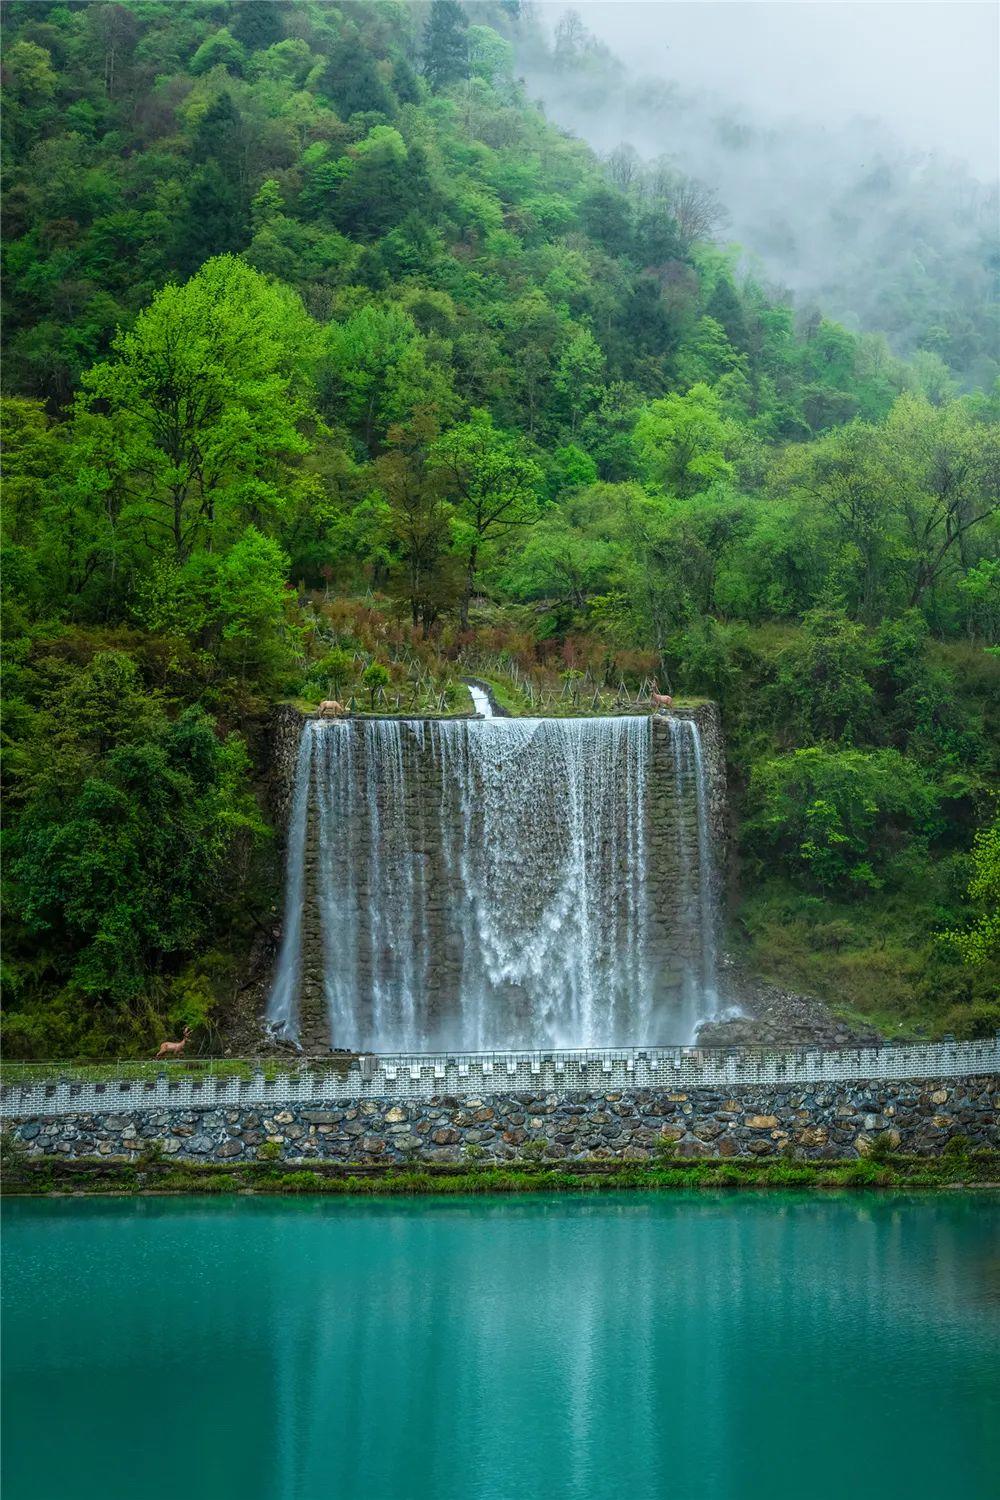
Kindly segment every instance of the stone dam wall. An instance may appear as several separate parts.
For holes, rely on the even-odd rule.
[[[693,720],[698,725],[704,748],[708,789],[709,819],[718,856],[716,878],[721,880],[725,859],[727,832],[727,794],[724,744],[720,712],[717,703],[706,701],[690,707],[674,710],[675,717]],[[287,829],[294,789],[299,747],[303,729],[310,717],[287,703],[275,710],[271,731],[271,772],[269,798],[272,810],[280,828]],[[656,807],[660,811],[673,797],[673,776],[669,745],[669,720],[658,714],[651,719],[654,734],[653,761],[657,784]],[[357,715],[357,722],[377,716]],[[558,795],[559,789],[554,787],[553,794]]]
[[[677,768],[669,718],[652,717],[647,804],[648,831],[646,889],[648,932],[643,952],[655,967],[660,1008],[667,1016],[679,1002],[685,976],[700,960],[703,937],[698,915],[700,858],[696,816],[697,789],[694,763]],[[467,893],[458,888],[447,850],[448,832],[434,814],[442,801],[442,766],[427,735],[407,735],[399,752],[405,759],[405,812],[393,833],[392,860],[400,867],[420,867],[421,883],[435,894],[423,913],[422,943],[430,979],[426,1016],[433,1036],[435,1017],[449,1013],[459,987],[462,955],[461,916]],[[367,819],[344,817],[342,847],[325,850],[315,800],[310,803],[305,844],[301,974],[299,993],[299,1040],[305,1054],[321,1054],[331,1046],[324,977],[326,963],[319,888],[322,861],[350,861],[355,880],[338,879],[338,886],[351,890],[352,912],[344,921],[370,925],[373,897],[369,888],[371,873],[386,856],[371,846],[372,827]],[[698,727],[703,751],[708,825],[713,857],[709,882],[717,899],[725,883],[727,824],[726,773],[721,721],[717,705],[707,702],[675,711],[675,719],[692,720]],[[279,826],[288,827],[300,743],[307,716],[286,705],[275,716],[272,737],[272,803]],[[511,985],[509,994],[499,997],[513,1037],[528,1038],[536,999]],[[399,962],[399,953],[359,947],[356,957],[360,990],[369,993],[379,970]],[[370,801],[376,794],[369,781],[366,740],[359,734],[355,748],[355,774]],[[568,795],[568,788],[555,782],[545,790],[555,810]],[[657,1040],[683,1040],[684,1031],[668,1031]],[[358,1037],[338,1034],[334,1042],[358,1045]],[[390,972],[387,983],[399,988],[399,976]],[[687,814],[680,816],[678,798]]]
[[[169,1076],[93,1083],[67,1078],[7,1085],[1,1102],[6,1125],[32,1157],[135,1159],[153,1148],[178,1159],[233,1161],[275,1156],[289,1163],[323,1160],[356,1165],[516,1160],[639,1162],[656,1158],[665,1146],[681,1157],[767,1157],[789,1150],[804,1158],[831,1159],[864,1155],[878,1134],[901,1152],[935,1156],[956,1136],[974,1148],[1000,1145],[1000,1041],[986,1041],[827,1051],[705,1053],[696,1049],[612,1053],[343,1059],[339,1064],[268,1076]]]

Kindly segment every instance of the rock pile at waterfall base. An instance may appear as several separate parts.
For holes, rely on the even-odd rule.
[[[698,1031],[697,1040],[701,1046],[796,1045],[835,1047],[874,1044],[884,1039],[873,1027],[852,1025],[834,1015],[829,1006],[819,999],[789,991],[743,972],[738,966],[724,961],[723,988],[731,1003],[745,1013],[735,1018],[707,1022]]]

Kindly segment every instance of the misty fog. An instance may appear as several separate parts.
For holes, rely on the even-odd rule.
[[[994,5],[773,3],[769,0],[678,0],[674,3],[603,2],[573,6],[544,3],[531,8],[518,59],[529,91],[559,123],[582,137],[610,161],[613,178],[629,188],[653,164],[699,179],[718,195],[717,241],[737,243],[756,274],[855,327],[882,331],[899,350],[935,349],[938,325],[950,324],[949,346],[939,350],[954,370],[982,375],[982,330],[975,328],[977,309],[994,300],[998,268],[998,11]]]

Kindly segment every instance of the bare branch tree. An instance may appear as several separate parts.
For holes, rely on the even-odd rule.
[[[627,192],[637,180],[640,169],[639,159],[636,151],[630,144],[622,142],[607,157],[607,169],[609,178],[620,191]]]
[[[726,215],[713,190],[696,179],[678,175],[669,192],[667,201],[676,224],[682,244],[687,248],[697,240],[708,239],[725,221]]]

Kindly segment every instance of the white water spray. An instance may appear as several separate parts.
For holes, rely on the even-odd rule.
[[[283,937],[267,1011],[268,1028],[279,1038],[295,1041],[299,1034],[298,1001],[301,975],[302,923],[304,895],[305,855],[312,755],[315,736],[306,728],[300,743],[288,835],[286,886]]]
[[[490,698],[487,692],[476,684],[471,682],[466,684],[473,701],[476,712],[486,719],[492,719],[494,715]]]
[[[674,787],[671,869],[649,872],[651,721],[630,718],[550,719],[308,721],[303,732],[289,832],[285,933],[268,1011],[268,1027],[281,1038],[299,1038],[304,903],[315,901],[321,919],[323,984],[331,1045],[383,1051],[504,1049],[519,1046],[594,1046],[693,1040],[695,1024],[715,1009],[715,932],[709,818],[700,736],[692,720],[671,720]],[[651,872],[659,893],[669,880],[678,956],[667,963],[661,901],[651,901]]]

